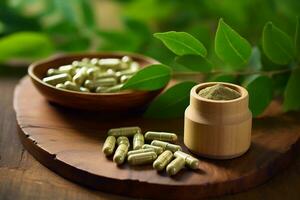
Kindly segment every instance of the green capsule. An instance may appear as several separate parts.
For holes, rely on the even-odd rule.
[[[121,58],[121,62],[128,64],[128,65],[132,63],[132,58],[128,56],[124,56]]]
[[[84,87],[80,87],[79,90],[80,88],[80,92],[82,92],[86,93],[90,92],[90,90]]]
[[[116,80],[116,76],[114,71],[110,70],[105,72],[99,72],[97,75],[96,73],[95,80],[107,78],[115,78]]]
[[[155,154],[155,150],[151,148],[147,148],[149,149],[140,149],[136,150],[128,151],[127,156],[135,154],[137,154],[149,152],[154,152]]]
[[[71,80],[71,76],[69,74],[65,73],[61,74],[56,75],[43,78],[43,82],[45,82],[46,83],[54,86],[60,83],[65,83],[63,82]]]
[[[81,86],[84,82],[87,77],[87,68],[85,67],[83,67],[79,69],[76,73],[73,78],[73,82],[77,84],[75,85],[77,85]]]
[[[132,62],[130,66],[130,70],[134,72],[137,72],[140,68],[140,66],[138,62]]]
[[[178,145],[172,144],[170,143],[157,140],[153,140],[151,143],[151,145],[158,146],[162,147],[164,150],[169,150],[173,152],[180,151],[183,149]]]
[[[116,58],[102,58],[104,59],[99,59],[98,64],[101,68],[108,68],[115,69],[119,69],[121,65],[121,60]]]
[[[158,157],[154,162],[153,164],[153,168],[154,168],[158,171],[162,171],[169,163],[172,159],[173,157],[173,153],[171,151],[167,150],[165,151],[161,154]]]
[[[133,75],[122,75],[120,78],[120,82],[123,83],[124,83],[129,80],[132,76]]]
[[[185,161],[186,166],[187,166],[192,169],[198,169],[199,167],[199,160],[196,158],[188,154],[181,151],[178,151],[174,153],[175,158],[176,157],[180,157],[184,159]]]
[[[95,66],[97,66],[99,61],[99,59],[97,58],[92,58],[90,61],[91,64]]]
[[[100,86],[96,88],[95,91],[97,93],[104,93],[107,88],[108,87],[104,87]]]
[[[124,84],[120,84],[110,87],[104,89],[103,92],[108,93],[117,92],[121,90]]]
[[[96,79],[99,73],[100,73],[100,69],[96,67],[91,67],[93,68],[88,68],[87,71],[87,78],[90,79]]]
[[[128,137],[133,136],[137,133],[141,133],[141,128],[139,127],[121,127],[119,128],[115,128],[111,129],[108,131],[108,135],[117,136],[115,137],[122,136],[126,136]]]
[[[108,87],[113,86],[117,84],[117,80],[114,78],[105,78],[101,79],[98,79],[93,81],[91,80],[86,80],[84,84],[85,87],[91,90],[93,90],[97,88],[98,87]]]
[[[67,81],[64,83],[65,89],[75,91],[80,91],[80,87],[78,86],[74,83],[70,81]]]
[[[89,63],[90,62],[90,58],[84,58],[80,61],[84,63]]]
[[[159,155],[163,152],[163,148],[160,147],[147,144],[144,144],[142,147],[142,149],[146,149],[150,148],[154,149],[155,153],[158,155]]]
[[[132,76],[137,72],[130,70],[126,70],[122,71],[119,71],[115,73],[115,76],[119,79],[121,79],[122,76]]]
[[[65,73],[67,72],[61,72],[60,70],[51,68],[47,70],[47,76],[51,76],[60,74]]]
[[[144,144],[144,138],[143,134],[139,133],[136,133],[133,138],[133,148],[134,150],[141,149]]]
[[[119,165],[123,163],[124,162],[130,145],[129,142],[128,138],[121,136],[120,138],[119,136],[117,140],[118,146],[114,155],[113,160],[113,161]]]
[[[145,135],[145,139],[148,140],[158,140],[170,142],[176,142],[178,138],[176,134],[172,133],[164,132],[156,132],[148,131]]]
[[[65,89],[65,85],[62,83],[60,83],[55,86],[55,87],[59,89]]]
[[[117,140],[118,145],[122,144],[126,144],[126,145],[130,146],[130,143],[127,137],[123,136],[119,136]]]
[[[57,69],[61,72],[68,73],[73,76],[75,74],[75,70],[76,68],[72,65],[65,65],[61,66]]]
[[[171,162],[167,165],[166,170],[169,176],[172,176],[178,173],[185,165],[185,160],[183,158],[179,157],[176,158]]]
[[[147,153],[142,153],[130,155],[128,157],[128,159],[127,159],[130,165],[138,165],[151,163],[157,158],[157,154],[153,152],[145,152]]]
[[[116,138],[113,136],[108,136],[105,141],[103,146],[102,151],[106,156],[112,155],[114,151],[116,143]]]

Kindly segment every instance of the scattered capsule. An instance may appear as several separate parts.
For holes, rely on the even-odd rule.
[[[153,148],[149,148],[147,149],[141,149],[128,151],[127,156],[135,154],[137,154],[149,152],[154,152],[155,154],[155,150]]]
[[[74,83],[70,81],[67,81],[64,83],[65,89],[75,91],[80,91],[80,87],[78,86]]]
[[[159,155],[163,152],[163,148],[161,147],[151,145],[147,144],[144,144],[142,147],[142,149],[146,149],[150,148],[154,149],[155,153],[158,155]]]
[[[153,152],[145,152],[147,153],[142,153],[130,155],[128,157],[128,161],[130,165],[138,165],[151,163],[157,158],[157,154]]]
[[[65,89],[65,85],[62,83],[60,83],[55,86],[55,87],[59,89]]]
[[[145,139],[148,140],[158,140],[170,142],[174,142],[177,141],[178,138],[176,134],[172,133],[164,132],[156,132],[148,131],[145,135]]]
[[[172,176],[178,173],[185,165],[185,161],[184,159],[180,157],[176,157],[174,160],[167,165],[166,170],[168,175]]]
[[[143,134],[139,133],[136,133],[133,138],[133,148],[134,150],[141,149],[144,144],[144,138]]]
[[[120,139],[121,137],[120,136],[117,140],[118,146],[113,157],[113,161],[119,165],[123,163],[124,162],[130,145],[129,146],[129,142],[127,138],[125,137],[121,139]],[[125,138],[127,139],[124,139]]]
[[[87,68],[85,67],[83,67],[79,69],[76,73],[73,78],[73,82],[77,84],[75,85],[77,85],[81,86],[85,80],[87,76]]]
[[[50,76],[45,78],[43,78],[43,82],[45,82],[46,83],[54,86],[60,83],[64,83],[66,81],[71,80],[71,76],[69,74],[65,73],[61,74],[57,74],[59,75]]]
[[[185,161],[186,166],[187,166],[192,169],[198,169],[199,165],[199,160],[196,158],[195,158],[192,156],[181,151],[178,151],[174,153],[175,158],[176,157],[180,157],[184,159]]]
[[[108,131],[108,135],[117,136],[115,137],[121,136],[125,136],[130,137],[128,136],[133,136],[137,133],[141,133],[141,128],[139,127],[122,127],[118,128],[115,128],[111,129]]]
[[[121,90],[124,84],[120,84],[110,87],[104,89],[103,92],[109,93],[113,92],[117,92]]]
[[[162,141],[157,140],[153,140],[151,143],[151,145],[162,147],[165,150],[169,150],[173,152],[180,151],[182,150],[181,146],[177,145]]]
[[[103,146],[102,151],[106,156],[112,155],[115,148],[116,140],[117,139],[113,136],[108,136],[105,141]]]
[[[165,151],[161,154],[158,157],[154,162],[153,164],[153,168],[154,168],[158,171],[162,171],[169,163],[172,159],[173,157],[173,153],[171,151],[167,150]]]
[[[124,136],[120,136],[117,138],[117,142],[119,146],[121,144],[125,144],[129,146],[130,146],[130,144],[128,138]]]

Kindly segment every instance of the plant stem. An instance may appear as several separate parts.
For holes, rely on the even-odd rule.
[[[173,76],[197,76],[210,75],[214,75],[223,74],[236,76],[243,75],[253,75],[257,74],[271,76],[273,75],[286,73],[298,68],[300,68],[300,66],[296,66],[287,69],[283,69],[268,71],[244,71],[230,72],[218,71],[214,71],[206,73],[196,72],[173,72]]]

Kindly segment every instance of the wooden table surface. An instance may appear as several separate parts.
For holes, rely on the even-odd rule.
[[[39,199],[53,199],[57,200],[64,199],[80,200],[85,199],[130,199],[128,198],[109,194],[84,188],[65,179],[57,175],[53,172],[49,170],[34,159],[23,147],[18,137],[14,111],[12,105],[14,87],[18,82],[18,78],[0,78],[0,90],[1,94],[0,99],[0,200],[11,199],[28,199],[32,200]],[[284,171],[276,176],[266,183],[258,187],[242,193],[216,198],[214,199],[230,200],[241,199],[245,200],[252,199],[270,199],[274,200],[279,199],[294,200],[300,200],[300,156],[298,156],[290,166]]]

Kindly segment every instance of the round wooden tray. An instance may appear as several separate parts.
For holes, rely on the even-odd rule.
[[[287,166],[295,155],[296,150],[299,146],[300,126],[299,120],[300,113],[277,114],[278,105],[275,101],[271,110],[272,116],[260,118],[254,121],[251,149],[240,158],[220,161],[201,158],[200,170],[195,171],[183,170],[174,177],[168,177],[165,172],[159,174],[149,166],[130,167],[126,164],[118,167],[109,159],[102,154],[101,149],[108,129],[114,127],[138,125],[144,130],[171,131],[179,134],[183,132],[183,119],[163,121],[165,120],[146,120],[135,114],[122,115],[118,116],[104,113],[93,113],[66,109],[48,103],[36,90],[28,77],[24,77],[16,88],[14,99],[14,108],[16,112],[18,124],[20,128],[20,137],[27,150],[39,161],[53,171],[70,180],[89,187],[107,192],[142,198],[151,198],[168,199],[181,198],[198,199],[202,197],[210,197],[239,192],[255,186],[262,183]],[[182,140],[182,134],[179,139]]]

